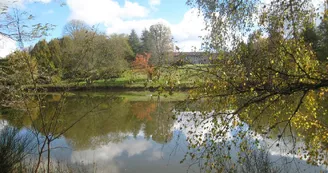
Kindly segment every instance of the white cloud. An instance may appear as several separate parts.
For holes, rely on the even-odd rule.
[[[1,58],[5,57],[11,53],[17,48],[16,43],[15,41],[9,38],[2,35],[0,35],[0,58],[3,57]]]
[[[116,158],[120,156],[124,153],[127,153],[128,157],[136,156],[141,154],[152,147],[151,142],[143,140],[138,140],[133,139],[122,142],[124,143],[108,143],[107,145],[103,145],[94,149],[91,149],[79,151],[73,151],[71,158],[72,163],[82,163],[87,166],[88,165],[96,164],[97,172],[104,172],[120,173],[119,168],[125,163],[120,163]]]
[[[51,0],[25,0],[26,1],[31,3],[33,3],[33,2],[50,3],[51,2]],[[23,0],[24,1],[24,0]]]
[[[72,13],[70,19],[77,19],[82,20],[91,25],[102,23],[114,23],[121,20],[145,17],[148,15],[149,11],[148,9],[142,6],[135,2],[131,2],[127,0],[122,8],[119,3],[113,0],[95,0],[91,1],[87,0],[67,0],[67,4],[70,9]]]
[[[204,31],[205,25],[202,14],[196,9],[191,9],[185,13],[183,20],[178,24],[177,25],[173,25],[171,26],[172,32],[174,38],[177,42],[177,46],[181,48],[184,51],[190,51],[195,47],[198,49],[202,48],[201,47],[201,43],[202,41],[200,37],[204,36],[208,33]]]
[[[119,33],[123,33],[128,34],[130,33],[132,29],[135,29],[139,36],[144,28],[148,28],[152,25],[158,23],[162,23],[170,27],[172,32],[173,37],[176,45],[181,48],[182,51],[191,51],[195,46],[198,50],[201,46],[201,40],[200,36],[204,36],[207,34],[202,30],[205,28],[205,24],[202,18],[202,15],[195,9],[191,9],[185,13],[184,17],[180,23],[176,24],[170,24],[167,20],[159,18],[160,19],[154,19],[132,20],[119,20],[112,22],[106,24],[107,28],[107,34]]]
[[[152,156],[148,158],[149,161],[156,160],[158,160],[164,157],[163,155],[165,154],[160,150],[162,149],[156,149],[158,150],[154,150],[151,155]]]
[[[142,153],[148,149],[152,146],[150,142],[148,141],[129,140],[127,141],[119,144],[113,143],[109,143],[106,145],[101,146],[93,150],[73,151],[71,158],[72,163],[80,163],[82,162],[88,164],[95,162],[106,161],[107,163],[112,162],[114,158],[120,156],[124,153],[126,152],[128,154],[128,158]]]
[[[108,22],[104,25],[107,27],[107,34],[119,33],[123,33],[128,34],[130,33],[132,29],[135,29],[138,34],[140,35],[143,29],[144,30],[145,28],[149,29],[150,26],[157,23],[162,23],[166,25],[170,25],[169,24],[166,20],[159,18],[161,19],[150,19],[134,20],[130,20],[126,21],[122,20],[118,20],[114,22]]]
[[[150,0],[148,1],[150,6],[153,6],[160,5],[161,1],[159,0]]]
[[[67,4],[71,11],[70,19],[75,19],[82,20],[91,25],[98,24],[105,24],[107,34],[120,33],[129,34],[133,28],[140,35],[145,28],[149,29],[150,26],[157,23],[162,23],[170,27],[176,45],[181,48],[182,51],[191,51],[193,47],[200,48],[202,40],[198,36],[204,36],[206,33],[202,31],[205,27],[202,17],[197,9],[191,9],[186,12],[181,22],[173,24],[162,18],[155,18],[151,19],[148,15],[151,11],[150,9],[155,5],[159,5],[161,0],[149,0],[150,8],[143,7],[137,3],[126,0],[124,5],[120,5],[116,0],[95,0],[91,1],[87,0],[67,0]]]
[[[9,7],[14,5],[15,6],[22,7],[25,5],[23,4],[30,3],[38,2],[43,3],[49,3],[53,0],[0,0],[0,8],[2,8],[6,6],[10,6]]]

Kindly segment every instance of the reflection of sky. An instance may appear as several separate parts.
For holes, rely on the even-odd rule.
[[[8,122],[4,120],[0,120],[0,131],[8,125]]]
[[[92,149],[88,150],[78,151],[73,151],[72,156],[72,162],[83,162],[88,164],[90,163],[102,161],[107,160],[107,161],[111,161],[116,157],[120,156],[124,153],[127,153],[128,157],[129,157],[140,154],[146,150],[150,147],[151,147],[151,143],[149,141],[141,140],[128,140],[124,142],[116,144],[117,143],[109,143],[106,145],[99,146],[99,147],[93,150]]]
[[[183,120],[181,123],[175,122],[173,126],[173,138],[168,144],[159,144],[152,140],[148,140],[144,138],[144,132],[141,130],[135,139],[132,134],[125,134],[129,137],[118,143],[109,142],[109,143],[82,150],[73,150],[64,138],[60,138],[52,143],[52,147],[62,147],[52,151],[52,157],[53,157],[61,161],[66,161],[78,165],[83,165],[89,171],[96,169],[96,172],[110,172],[115,173],[128,172],[135,173],[154,172],[158,173],[177,172],[186,172],[190,162],[179,164],[187,150],[188,143],[185,141],[187,137],[191,137],[188,133],[195,125],[193,121],[189,121]],[[294,160],[292,165],[285,169],[302,172],[320,172],[320,168],[307,165],[305,161],[298,159],[296,155],[285,155],[288,148],[293,147],[288,144],[285,146],[281,144],[279,148],[274,145],[269,150],[271,161],[290,161]],[[198,133],[204,135],[210,131],[210,128],[204,129],[207,127],[212,127],[212,124],[207,124],[202,128],[198,127]],[[269,139],[265,139],[257,135],[256,139],[260,140],[264,144],[271,145],[275,140]],[[236,127],[227,134],[228,139],[237,133],[238,129]],[[187,123],[187,127],[180,130],[181,124]],[[195,167],[188,172],[199,172],[199,170]],[[0,130],[8,123],[2,122],[0,125]],[[22,129],[21,134],[29,133],[26,129]],[[232,152],[236,154],[237,149],[233,147]],[[192,113],[184,113],[184,115],[193,116]],[[244,130],[248,129],[246,125],[243,129]],[[302,145],[302,143],[298,143],[298,145]]]
[[[297,142],[294,147],[292,141],[278,141],[280,145],[276,147],[277,141],[269,138],[264,138],[259,135],[253,136],[253,135],[248,137],[249,140],[254,142],[256,139],[260,142],[261,146],[267,148],[269,155],[270,161],[274,163],[278,166],[286,166],[286,170],[293,172],[318,172],[322,171],[327,172],[328,168],[323,166],[318,167],[307,164],[305,160],[300,160],[300,155],[294,154],[287,154],[294,148],[303,147],[305,143],[301,142]],[[200,115],[202,114],[199,112],[181,112],[176,119],[180,119],[181,121],[180,123],[176,122],[174,125],[175,129],[180,129],[184,124],[186,128],[182,128],[181,133],[187,137],[191,138],[195,136],[187,132],[191,131],[195,131],[195,122],[193,118],[198,118],[198,123],[201,118]],[[211,129],[214,125],[211,121],[213,118],[209,118],[210,121],[205,121],[197,126],[196,131],[197,135],[203,140],[206,138],[206,134],[210,133]],[[232,128],[232,124],[230,122],[230,130],[228,130],[226,135],[226,139],[231,140],[233,136],[234,136],[240,132],[245,131],[251,132],[248,125],[244,123],[242,127],[235,126],[237,127]],[[238,150],[235,146],[232,150],[232,158],[236,159],[236,155]],[[214,112],[207,114],[210,116]],[[236,120],[240,121],[237,117]],[[191,142],[196,142],[195,140]],[[217,121],[220,122],[220,120]]]
[[[150,142],[142,140],[128,140],[124,142],[116,144],[117,143],[109,143],[106,145],[99,146],[99,147],[93,150],[94,149],[79,151],[73,151],[72,155],[71,156],[71,161],[74,163],[82,163],[87,165],[91,165],[96,162],[97,168],[97,169],[110,171],[111,172],[119,172],[119,169],[117,165],[119,162],[115,159],[123,154],[127,154],[127,158],[140,154],[146,150],[151,146]]]
[[[96,166],[97,172],[111,172],[115,173],[122,172],[156,172],[160,173],[173,172],[187,172],[187,165],[181,164],[179,163],[182,158],[184,153],[180,150],[175,152],[171,152],[176,148],[177,136],[169,143],[164,145],[163,144],[159,144],[151,140],[145,140],[141,131],[135,140],[131,135],[127,139],[120,143],[109,143],[105,145],[101,145],[94,149],[83,150],[79,151],[73,151],[71,157],[71,162],[77,164],[83,163],[85,165],[90,169]]]
[[[187,149],[187,144],[185,140],[188,137],[192,137],[187,133],[196,125],[191,121],[183,120],[181,123],[175,122],[173,129],[174,138],[168,144],[162,145],[150,140],[144,139],[144,134],[142,130],[138,134],[136,139],[132,137],[132,134],[126,134],[130,136],[120,143],[110,143],[96,147],[95,149],[91,149],[78,151],[72,151],[71,160],[74,163],[82,163],[91,167],[96,167],[98,172],[108,172],[108,171],[116,173],[123,172],[159,172],[157,173],[166,172],[186,172],[189,162],[182,164],[179,163]],[[269,150],[269,157],[277,166],[284,166],[284,170],[303,172],[318,172],[322,169],[308,165],[304,160],[300,160],[295,156],[287,156],[285,154],[289,146],[280,145],[280,147],[273,146]],[[211,129],[205,127],[212,127],[212,124],[207,124],[202,128],[198,127],[197,132],[205,136]],[[242,129],[237,127],[228,132],[227,138],[231,137],[241,130],[245,130],[249,127],[245,125]],[[265,139],[259,136],[255,137],[263,144],[271,145],[274,141],[270,139]],[[187,123],[187,128],[180,129],[182,123]],[[232,149],[232,154],[237,154],[238,148]],[[292,164],[284,164],[293,160]],[[186,116],[192,116],[191,114]]]

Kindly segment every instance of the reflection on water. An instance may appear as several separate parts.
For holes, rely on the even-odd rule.
[[[128,99],[119,97],[113,98],[103,97],[98,95],[94,96],[78,95],[79,94],[66,98],[64,106],[60,113],[57,130],[68,127],[80,117],[87,113],[88,115],[66,132],[63,136],[52,143],[52,147],[58,148],[52,151],[52,157],[58,160],[78,165],[83,165],[84,169],[89,171],[118,173],[119,172],[171,172],[199,172],[199,168],[197,164],[193,164],[187,161],[181,164],[180,163],[188,149],[187,137],[193,137],[188,132],[195,124],[190,120],[175,121],[172,117],[176,109],[182,110],[187,109],[181,102],[152,100],[144,101],[131,101]],[[4,110],[1,115],[7,124],[23,129],[31,127],[31,118],[24,116],[24,111],[12,110]],[[49,99],[44,114],[52,114],[58,104],[58,95],[49,96]],[[316,172],[323,168],[306,165],[304,161],[295,159],[298,161],[296,168],[300,168],[301,172]],[[270,148],[271,158],[281,158],[281,151],[284,148]],[[183,111],[178,114],[178,118],[192,116],[193,113]],[[210,123],[208,125],[198,130],[200,134],[206,134],[210,128]],[[35,110],[32,117],[37,122],[39,118],[39,112]],[[263,142],[270,143],[270,140],[258,137]],[[182,128],[181,124],[188,124],[188,128]],[[233,131],[229,134],[233,136]],[[232,152],[236,152],[233,148]]]

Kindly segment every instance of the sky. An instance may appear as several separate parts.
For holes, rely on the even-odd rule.
[[[140,37],[142,29],[148,28],[153,24],[162,23],[170,27],[175,44],[183,51],[189,51],[201,48],[201,40],[200,36],[204,36],[204,30],[205,26],[201,16],[199,14],[198,10],[186,5],[186,0],[91,0],[7,0],[0,0],[0,6],[4,4],[10,4],[10,2],[17,1],[16,6],[36,16],[34,23],[50,23],[56,25],[55,29],[51,31],[51,35],[45,39],[57,38],[62,37],[62,31],[65,24],[69,21],[73,19],[81,20],[92,26],[96,26],[99,31],[104,32],[109,35],[115,33],[120,33],[129,34],[133,28],[135,29]],[[2,52],[8,52],[0,49],[0,57]]]
[[[179,47],[181,51],[198,51],[201,47],[201,40],[200,36],[205,36],[207,32],[203,31],[205,27],[202,16],[198,10],[186,5],[186,0],[0,0],[0,7],[6,5],[12,5],[15,1],[15,6],[36,16],[34,23],[48,23],[56,25],[50,36],[46,37],[48,41],[53,38],[61,38],[64,25],[71,20],[76,19],[84,21],[88,24],[96,27],[100,31],[109,35],[114,33],[121,34],[129,34],[134,28],[140,36],[143,29],[148,28],[153,24],[162,23],[170,27],[175,45]],[[16,46],[7,40],[3,43],[0,39],[0,57],[3,57],[14,50]],[[319,4],[324,0],[312,0],[316,7],[320,8]],[[263,3],[270,4],[271,0],[262,0]],[[25,44],[29,46],[33,43]]]

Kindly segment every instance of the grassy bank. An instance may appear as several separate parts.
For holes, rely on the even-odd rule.
[[[183,101],[187,98],[188,94],[187,92],[174,92],[170,93],[166,92],[162,93],[157,92],[145,91],[132,91],[114,92],[110,92],[106,91],[102,92],[92,92],[85,91],[81,92],[70,92],[71,95],[74,95],[82,97],[108,97],[112,96],[126,99],[129,101],[157,101],[158,99],[161,101]]]
[[[49,84],[42,84],[38,85],[39,88],[45,89],[50,92],[54,92],[66,90],[73,91],[98,90],[107,90],[126,91],[130,90],[135,91],[143,91],[148,90],[152,91],[160,89],[180,91],[185,91],[195,87],[194,83],[202,80],[199,76],[199,69],[205,67],[197,65],[188,65],[183,67],[175,68],[164,68],[160,70],[160,75],[156,74],[154,75],[152,80],[148,79],[145,73],[129,70],[125,72],[118,78],[94,80],[92,82],[88,82],[85,80],[70,80],[62,81],[57,83]],[[26,88],[32,88],[32,86],[26,86]]]

